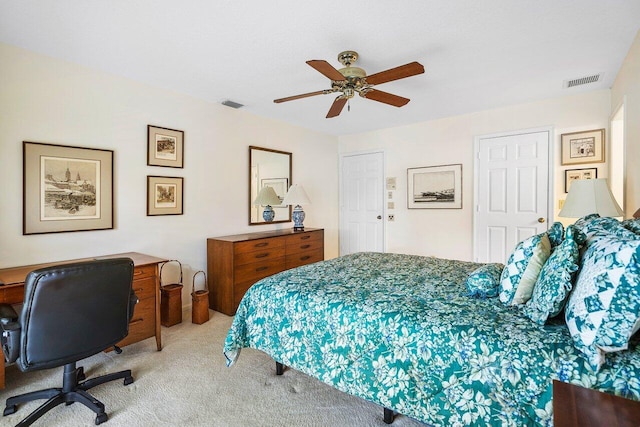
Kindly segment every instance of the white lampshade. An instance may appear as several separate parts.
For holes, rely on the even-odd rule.
[[[562,217],[566,217],[579,218],[591,214],[596,213],[603,217],[614,217],[623,216],[622,210],[614,199],[613,195],[608,186],[606,179],[583,179],[573,181],[563,207],[559,214]]]
[[[290,187],[282,202],[283,205],[307,205],[311,203],[304,189],[301,185],[295,184]]]
[[[269,186],[264,186],[260,191],[257,197],[254,202],[254,205],[261,205],[265,206],[270,205],[280,205],[281,202],[274,189]]]

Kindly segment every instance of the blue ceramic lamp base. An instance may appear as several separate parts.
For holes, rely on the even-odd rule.
[[[304,231],[304,229],[303,222],[305,218],[305,214],[301,206],[300,205],[296,205],[293,211],[292,216],[294,223],[294,231]]]

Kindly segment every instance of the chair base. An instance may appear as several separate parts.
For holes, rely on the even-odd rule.
[[[81,382],[85,377],[83,367],[76,368],[76,362],[64,365],[63,387],[40,390],[8,398],[3,414],[5,416],[16,412],[19,404],[35,400],[44,399],[49,399],[18,424],[15,427],[24,427],[29,426],[51,409],[63,403],[69,405],[78,401],[96,413],[95,425],[98,425],[108,420],[104,404],[86,391],[101,384],[123,378],[125,386],[134,382],[130,369],[97,377]]]

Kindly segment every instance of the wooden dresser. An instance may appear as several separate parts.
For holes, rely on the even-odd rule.
[[[122,347],[155,336],[158,351],[162,350],[160,320],[160,291],[158,265],[168,260],[133,252],[41,264],[0,269],[0,303],[18,304],[23,302],[24,290],[24,282],[28,273],[34,270],[41,268],[75,262],[122,257],[132,258],[134,265],[134,273],[132,287],[138,297],[139,301],[135,308],[129,327],[129,335],[116,345]],[[4,358],[0,356],[0,388],[4,388]]]
[[[251,285],[263,278],[284,270],[319,261],[324,260],[324,229],[308,229],[296,232],[291,229],[242,234],[207,239],[207,258],[209,301],[210,308],[228,315],[234,315],[242,298]]]

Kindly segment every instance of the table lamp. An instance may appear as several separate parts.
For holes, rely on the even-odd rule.
[[[289,189],[283,200],[282,204],[287,205],[295,205],[292,215],[294,223],[294,231],[304,231],[303,222],[305,218],[305,214],[301,206],[302,205],[311,203],[303,187],[294,183]]]
[[[608,186],[606,179],[580,179],[572,182],[570,189],[562,209],[558,215],[561,217],[566,217],[579,218],[591,214],[596,213],[603,217],[616,217],[623,216],[622,210],[614,199],[613,195]]]
[[[274,187],[266,186],[260,190],[257,197],[254,202],[254,205],[260,205],[265,206],[263,213],[263,219],[267,222],[273,221],[275,216],[275,212],[271,205],[277,205],[281,204],[280,200],[273,188]]]

